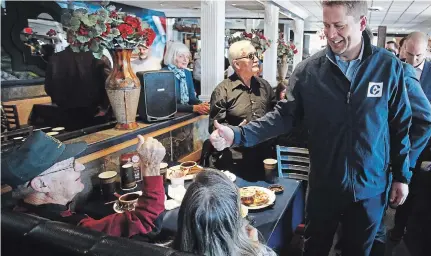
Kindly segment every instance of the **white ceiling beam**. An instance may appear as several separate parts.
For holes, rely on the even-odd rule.
[[[269,2],[279,7],[281,12],[291,13],[294,15],[295,15],[301,19],[305,20],[309,15],[306,10],[292,3],[292,1],[286,0],[270,0],[266,1]]]

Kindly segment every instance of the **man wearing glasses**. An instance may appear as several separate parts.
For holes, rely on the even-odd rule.
[[[2,182],[14,187],[13,197],[20,200],[14,210],[36,215],[56,221],[64,222],[85,227],[115,236],[131,237],[137,235],[146,235],[158,229],[155,223],[159,216],[164,210],[164,194],[163,179],[160,175],[160,164],[165,154],[165,148],[156,140],[152,138],[145,139],[138,135],[139,141],[137,150],[141,158],[143,170],[143,194],[138,200],[135,211],[113,214],[99,220],[95,220],[83,214],[77,214],[71,211],[69,207],[71,202],[76,195],[85,188],[81,180],[81,173],[86,167],[75,160],[75,157],[86,149],[87,145],[83,142],[68,144],[64,144],[39,130],[27,138],[25,142],[15,151],[2,158],[1,166]]]
[[[228,56],[230,64],[234,68],[235,73],[220,83],[215,89],[212,94],[210,104],[210,111],[209,132],[211,133],[214,129],[213,123],[215,119],[220,123],[231,125],[243,125],[249,122],[257,119],[263,116],[273,108],[276,102],[275,94],[269,83],[265,80],[256,76],[259,71],[259,61],[256,55],[256,50],[249,41],[244,40],[233,43],[229,49]],[[243,178],[251,180],[264,179],[263,159],[271,156],[271,142],[266,142],[251,148],[240,147],[232,149],[226,149],[221,152],[214,152],[213,156],[215,160],[214,164],[217,168],[231,171]]]

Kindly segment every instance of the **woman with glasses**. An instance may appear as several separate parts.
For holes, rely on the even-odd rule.
[[[191,54],[189,48],[184,44],[180,42],[172,42],[168,47],[164,59],[164,64],[167,66],[162,69],[171,71],[175,74],[175,79],[177,95],[177,110],[180,112],[192,112],[204,115],[209,113],[209,107],[208,103],[203,103],[196,97],[196,93],[194,87],[192,74],[187,68],[191,58]]]
[[[214,129],[214,119],[220,123],[238,126],[257,119],[263,116],[273,108],[276,102],[276,97],[274,92],[269,83],[256,75],[259,71],[259,61],[256,55],[256,50],[249,41],[244,40],[233,43],[229,48],[228,55],[229,61],[235,72],[216,87],[211,96],[209,130],[210,134]],[[214,166],[220,169],[229,170],[246,179],[255,180],[264,178],[263,161],[265,158],[272,157],[273,150],[271,141],[260,144],[255,148],[246,148],[242,147],[231,149],[227,149],[221,152],[214,152],[212,157]]]

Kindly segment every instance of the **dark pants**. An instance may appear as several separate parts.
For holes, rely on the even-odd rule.
[[[321,193],[310,190],[307,207],[307,213],[305,235],[306,240],[305,245],[304,256],[327,256],[332,246],[333,240],[338,224],[341,222],[343,235],[342,254],[350,256],[369,256],[372,245],[382,218],[386,202],[386,192],[374,197],[355,202],[349,202],[346,199],[330,197],[325,198]]]
[[[396,211],[394,221],[394,231],[398,233],[404,233],[404,231],[407,225],[407,223],[412,212],[413,204],[414,203],[418,188],[416,184],[417,184],[417,176],[415,172],[412,177],[411,181],[409,185],[409,193],[404,203],[396,208]]]
[[[429,250],[431,242],[431,176],[431,172],[416,172],[416,179],[417,193],[415,194],[411,215],[415,217],[410,218],[407,224],[407,232],[405,236],[404,241],[409,250],[410,254],[413,256],[418,256],[429,255],[430,251]]]

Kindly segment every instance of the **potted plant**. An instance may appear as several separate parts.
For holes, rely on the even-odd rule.
[[[63,21],[64,25],[68,30],[68,39],[72,50],[76,52],[85,51],[91,51],[96,58],[102,58],[104,48],[110,50],[113,56],[113,69],[106,81],[105,86],[107,93],[117,121],[116,129],[134,129],[138,127],[135,119],[140,95],[140,84],[139,80],[131,67],[130,60],[132,52],[139,44],[150,46],[155,38],[155,32],[151,29],[147,23],[134,15],[123,12],[111,5],[107,7],[103,6],[94,13],[88,13],[86,9],[78,9],[63,15]]]
[[[228,39],[228,41],[229,45],[230,45],[235,42],[243,40],[249,40],[256,50],[259,59],[263,61],[263,53],[270,47],[271,41],[264,36],[262,31],[256,30],[252,30],[251,33],[243,32],[238,32],[231,35]]]
[[[293,63],[293,59],[294,55],[298,52],[295,45],[292,42],[286,43],[283,38],[283,33],[281,33],[279,38],[277,42],[278,43],[277,50],[277,63],[278,79],[283,81],[286,77],[288,69],[288,65]]]

